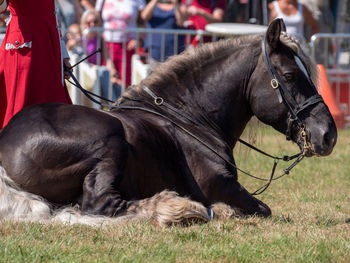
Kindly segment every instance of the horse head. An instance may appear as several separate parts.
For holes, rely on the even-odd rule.
[[[301,150],[308,157],[313,155],[324,156],[329,155],[336,143],[337,137],[337,132],[334,120],[327,106],[315,87],[313,79],[317,79],[316,68],[312,63],[310,58],[305,55],[297,42],[285,33],[285,26],[282,19],[275,19],[269,26],[261,44],[262,52],[259,58],[257,66],[251,77],[249,92],[250,96],[249,99],[252,110],[259,120],[273,127],[280,132],[285,134],[289,140],[290,139],[298,144]]]

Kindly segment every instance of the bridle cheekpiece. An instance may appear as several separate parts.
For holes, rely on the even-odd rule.
[[[286,135],[286,139],[289,140],[291,139],[292,125],[296,122],[298,129],[299,134],[302,139],[304,144],[303,155],[309,152],[313,152],[311,143],[308,138],[305,125],[299,117],[298,114],[308,107],[317,103],[324,100],[318,93],[317,90],[312,81],[306,67],[303,65],[308,75],[306,76],[310,84],[313,88],[315,90],[315,94],[308,98],[302,103],[298,104],[287,89],[284,84],[280,76],[272,64],[270,58],[267,53],[266,44],[266,37],[264,36],[262,40],[262,51],[265,63],[269,73],[271,79],[270,83],[271,87],[275,90],[277,96],[280,103],[284,103],[288,109],[288,115]],[[294,57],[299,67],[300,67],[298,60],[303,64],[302,60],[294,53]]]

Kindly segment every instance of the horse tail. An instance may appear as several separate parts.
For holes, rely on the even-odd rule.
[[[7,174],[5,170],[0,163],[0,220],[6,219],[10,220],[29,221],[43,221],[47,220],[51,217],[51,213],[50,206],[40,197],[36,195],[26,192],[22,191],[13,181]]]
[[[81,211],[76,207],[70,207],[55,211],[51,209],[50,203],[40,196],[22,190],[16,184],[7,174],[0,162],[0,221],[4,220],[47,223],[54,222],[68,224],[77,224],[75,223],[99,226],[107,223],[123,221],[128,218],[127,216],[118,218],[109,218],[101,216],[86,215],[82,215]]]
[[[214,218],[227,218],[240,216],[240,211],[222,203],[215,204],[208,209],[201,203],[193,201],[186,197],[179,196],[176,192],[165,190],[149,198],[134,201],[128,208],[123,216],[115,217],[109,217],[97,215],[86,215],[82,213],[78,207],[67,207],[60,210],[52,210],[49,202],[37,195],[23,191],[16,184],[7,174],[1,163],[0,166],[0,220],[7,220],[48,223],[53,222],[68,224],[85,224],[89,225],[100,226],[119,223],[127,221],[128,222],[136,220],[154,220],[160,225],[168,225],[180,223],[188,224],[194,222],[207,222]]]

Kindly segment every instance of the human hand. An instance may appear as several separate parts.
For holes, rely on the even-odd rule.
[[[189,6],[187,9],[187,13],[191,16],[200,15],[201,13],[201,9],[200,9],[195,6]]]
[[[110,81],[112,84],[116,84],[120,86],[122,86],[122,81],[119,77],[115,76],[112,76],[110,80]]]
[[[73,39],[68,39],[67,44],[66,42],[66,47],[68,51],[69,51],[74,48],[74,47],[78,45],[78,41],[76,39],[72,38]]]
[[[130,40],[127,44],[127,50],[130,51],[136,48],[136,45],[137,43],[135,39]]]
[[[114,67],[112,67],[114,68],[110,70],[110,81],[112,84],[116,84],[121,85],[122,83],[122,81],[121,81],[119,73],[116,71]]]
[[[70,60],[69,58],[65,58],[63,59],[64,69],[64,77],[65,79],[69,79],[70,77],[70,75],[67,70],[71,71],[72,69],[71,70],[71,65],[69,60]]]

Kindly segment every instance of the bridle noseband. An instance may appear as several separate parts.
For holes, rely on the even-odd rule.
[[[279,102],[283,103],[287,106],[288,110],[288,115],[286,135],[286,139],[289,140],[291,139],[292,127],[295,122],[297,126],[299,134],[303,140],[304,144],[304,149],[303,154],[306,154],[307,151],[312,151],[312,147],[311,143],[308,139],[304,124],[299,117],[298,114],[304,110],[308,107],[317,103],[324,100],[318,93],[312,81],[305,65],[303,65],[307,72],[308,73],[307,78],[310,84],[313,88],[315,92],[314,95],[306,99],[303,103],[299,104],[297,103],[285,86],[281,78],[275,69],[271,62],[270,58],[267,53],[266,44],[266,36],[262,40],[262,51],[265,63],[271,79],[270,84],[275,91],[277,95]],[[294,57],[296,61],[299,60],[302,64],[302,60],[294,53]]]

